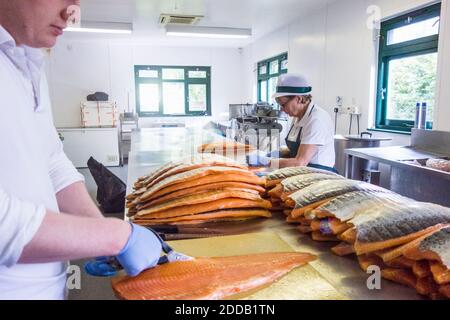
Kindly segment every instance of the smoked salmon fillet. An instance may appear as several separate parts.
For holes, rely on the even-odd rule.
[[[355,251],[353,245],[343,242],[341,242],[341,243],[330,249],[336,255],[340,256],[344,256],[349,255],[355,253]]]
[[[250,177],[256,177],[253,173],[247,170],[238,168],[214,166],[209,166],[207,167],[199,168],[177,174],[170,176],[163,180],[157,183],[148,189],[140,198],[141,201],[145,200],[157,191],[175,184],[196,180],[200,178],[205,177],[211,175],[223,173],[234,174]]]
[[[137,181],[135,184],[135,188],[138,189],[150,183],[163,174],[177,167],[182,166],[205,163],[211,165],[215,164],[221,166],[237,167],[245,169],[245,166],[243,166],[234,161],[234,160],[217,155],[209,154],[198,154],[200,155],[188,156],[176,161],[172,161],[165,164],[161,166],[148,175],[137,179]]]
[[[243,152],[247,153],[256,151],[256,148],[254,146],[246,144],[238,143],[234,141],[223,141],[219,142],[216,142],[200,145],[197,150],[199,154],[209,154],[207,153],[225,155],[229,154],[233,154],[237,152]]]
[[[251,200],[257,201],[262,199],[259,194],[257,194],[246,192],[230,190],[217,190],[215,191],[203,192],[198,194],[190,195],[182,197],[179,197],[163,203],[155,205],[151,204],[146,204],[138,206],[137,207],[138,210],[147,209],[145,214],[150,214],[167,210],[172,208],[184,206],[188,205],[192,205],[210,202],[228,198],[235,198]]]
[[[266,200],[252,200],[233,198],[229,199],[221,199],[213,202],[178,207],[162,211],[156,213],[152,213],[151,209],[145,209],[137,213],[136,217],[156,218],[154,219],[169,218],[191,215],[213,211],[228,209],[243,208],[258,208],[271,209],[271,203]]]
[[[413,260],[424,260],[422,259],[439,261],[445,264],[450,270],[450,226],[446,226],[425,237],[418,240],[401,252],[405,255],[405,256]]]
[[[284,168],[276,170],[267,175],[266,188],[272,188],[283,181],[284,179],[296,176],[307,174],[315,173],[319,173],[336,176],[337,174],[327,171],[319,169],[308,167],[291,167],[287,168]]]
[[[388,280],[411,287],[411,288],[416,289],[417,280],[416,276],[412,273],[412,271],[406,269],[386,268],[381,271],[382,277],[387,280]]]
[[[386,190],[379,190],[375,191],[357,191],[344,194],[335,198],[329,202],[315,209],[311,213],[312,216],[320,218],[327,217],[333,217],[338,219],[343,222],[351,220],[360,212],[374,207],[391,203],[405,203],[413,201],[413,200],[403,197]]]
[[[439,290],[440,294],[441,294],[445,297],[450,299],[450,284],[448,285],[444,285],[440,286]]]
[[[296,210],[326,199],[330,200],[344,194],[356,191],[375,191],[379,190],[381,191],[386,190],[376,186],[362,182],[352,180],[340,179],[334,180],[326,180],[320,181],[303,189],[297,191],[290,195],[286,201],[286,205],[290,206],[294,205]],[[314,209],[318,207],[317,205]]]
[[[216,221],[221,218],[222,222],[225,219],[230,220],[234,220],[239,219],[244,220],[261,217],[270,218],[271,214],[269,210],[263,209],[231,209],[229,210],[221,210],[198,214],[193,215],[162,219],[148,219],[144,217],[135,220],[134,222],[148,225],[150,224],[154,225],[161,224],[171,224],[181,222],[187,222],[191,221],[193,222]]]
[[[390,248],[408,243],[435,230],[440,229],[441,225],[450,224],[450,209],[437,205],[429,203],[425,203],[413,202],[413,203],[383,206],[374,208],[372,212],[362,213],[350,221],[357,228],[357,239],[355,246],[357,254],[361,254]]]
[[[238,164],[233,162],[227,162],[225,157],[223,161],[215,160],[210,160],[206,161],[189,163],[180,165],[173,168],[163,173],[156,177],[151,181],[144,185],[146,188],[150,188],[157,183],[169,177],[196,169],[207,167],[225,167],[236,168],[244,170],[247,170],[247,167]]]
[[[231,173],[226,172],[216,174],[204,176],[199,178],[188,181],[179,181],[169,186],[166,186],[157,191],[152,192],[146,191],[148,192],[135,200],[136,203],[148,201],[165,195],[176,191],[208,184],[228,182],[240,182],[249,184],[260,185],[260,186],[264,184],[264,181],[265,180],[253,175],[247,175]]]
[[[450,225],[440,225],[442,224],[436,226],[429,229],[430,231],[419,237],[401,246],[397,247],[393,249],[386,250],[379,255],[384,261],[389,261],[402,256],[408,257],[410,256],[406,253],[419,247],[422,243],[426,244],[431,242],[434,237],[430,238],[434,235],[438,235],[439,230],[444,230],[450,228]],[[422,259],[435,260],[441,260],[438,254],[428,249],[426,253],[424,250],[421,254],[415,255],[414,259],[409,259],[413,261],[417,261]],[[443,256],[445,255],[445,251],[441,251]]]
[[[192,195],[197,194],[203,192],[217,190],[236,190],[243,191],[251,193],[261,194],[265,192],[264,188],[260,186],[239,182],[221,182],[223,183],[218,183],[203,185],[186,189],[182,189],[171,193],[150,201],[149,204],[154,205],[169,201],[178,198],[188,195]]]
[[[148,270],[133,278],[127,276],[114,278],[112,282],[112,287],[117,297],[129,300],[198,300],[221,299],[254,289],[272,283],[295,268],[302,266],[315,259],[315,256],[307,253],[287,252],[289,253],[267,253],[228,257],[206,258],[200,258],[190,261],[182,261],[165,264]]]

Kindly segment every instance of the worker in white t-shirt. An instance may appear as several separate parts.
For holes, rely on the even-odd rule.
[[[144,228],[118,219],[104,218],[88,194],[83,179],[65,155],[52,120],[51,107],[46,78],[43,69],[43,55],[40,48],[54,47],[57,38],[67,26],[67,21],[72,18],[71,12],[78,12],[80,0],[0,0],[0,195],[0,299],[64,299],[66,295],[66,261],[77,259],[106,256],[115,256],[127,273],[133,276],[156,265],[161,253],[161,243],[154,233]]]
[[[312,99],[312,88],[305,78],[300,75],[292,74],[284,74],[279,77],[276,92],[273,97],[280,106],[282,111],[293,118],[292,125],[286,138],[286,143],[288,150],[280,152],[282,159],[272,159],[259,156],[255,165],[269,165],[273,168],[280,168],[300,166],[308,166],[335,172],[335,158],[333,124],[328,113],[314,103]]]

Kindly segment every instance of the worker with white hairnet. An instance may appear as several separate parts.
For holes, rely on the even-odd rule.
[[[333,126],[331,118],[327,112],[315,104],[312,98],[312,87],[303,76],[295,74],[286,74],[279,77],[276,93],[272,96],[280,106],[282,111],[293,118],[292,125],[286,138],[287,150],[279,152],[283,158],[279,159],[257,155],[250,155],[248,160],[250,165],[261,166],[270,166],[274,168],[280,168],[302,166],[308,166],[335,172],[335,158]]]

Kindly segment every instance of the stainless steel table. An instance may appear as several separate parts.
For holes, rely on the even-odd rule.
[[[345,152],[347,156],[347,164],[346,177],[355,180],[362,180],[363,173],[368,163],[374,164],[372,168],[381,173],[380,186],[417,201],[430,202],[450,207],[450,173],[440,171],[426,167],[412,164],[412,160],[419,160],[444,157],[448,154],[440,154],[431,151],[422,150],[412,147],[385,147],[383,148],[371,148],[347,149]]]
[[[295,226],[285,223],[282,216],[276,216],[272,219],[269,219],[263,223],[258,231],[273,231],[295,250],[309,252],[317,255],[318,259],[311,264],[320,274],[326,280],[342,294],[350,299],[421,299],[412,289],[382,280],[382,290],[368,290],[366,283],[369,276],[360,269],[355,257],[338,257],[331,253],[330,249],[336,243],[321,243],[313,241],[309,237],[299,233]],[[153,170],[166,162],[180,158],[204,143],[222,139],[220,136],[204,131],[187,128],[158,128],[156,129],[143,129],[133,132],[131,150],[129,158],[128,179],[128,192],[132,192],[132,187],[137,178],[148,174]]]

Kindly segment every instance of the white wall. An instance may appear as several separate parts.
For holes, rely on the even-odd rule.
[[[135,101],[134,64],[150,65],[211,66],[212,114],[214,119],[220,119],[222,113],[228,112],[228,105],[232,103],[240,103],[243,91],[241,73],[241,55],[239,50],[232,48],[170,47],[157,47],[110,40],[90,41],[76,41],[63,38],[51,51],[47,66],[55,123],[56,127],[80,127],[79,104],[87,95],[96,91],[103,91],[110,94],[110,99],[117,102],[120,110],[126,110],[129,102],[130,108],[134,111]],[[183,122],[187,121],[186,125],[202,125],[212,117],[190,118],[178,117],[176,118],[143,118],[140,122],[142,126],[148,126],[156,122]]]
[[[337,96],[343,96],[345,105],[357,105],[363,114],[361,122],[361,129],[372,128],[374,121],[374,112],[376,83],[377,57],[377,41],[374,41],[374,31],[367,28],[367,22],[370,15],[367,11],[368,7],[372,5],[378,6],[383,19],[390,17],[429,3],[431,1],[423,0],[340,0],[329,3],[326,7],[311,13],[291,23],[285,28],[245,48],[243,54],[247,71],[260,60],[283,52],[282,48],[288,48],[289,58],[289,72],[301,73],[308,77],[313,87],[315,101],[328,111],[334,119],[333,111]],[[390,137],[394,140],[386,145],[409,145],[411,138],[407,135],[378,133],[374,136]],[[441,90],[441,103],[440,114],[448,114],[450,110],[450,97],[447,90]],[[338,134],[348,134],[349,115],[339,115],[338,122]],[[444,42],[447,47],[447,53],[441,52],[441,56],[446,55],[444,64],[449,68],[450,60],[450,46],[449,41],[444,41],[445,35],[441,35],[441,50]],[[253,86],[246,86],[246,96],[252,96],[255,89],[256,76],[253,76]],[[261,48],[277,38],[272,50],[257,51]],[[450,121],[441,122],[440,127],[450,131]],[[450,85],[450,72],[447,71],[446,79],[447,83],[446,88]],[[262,57],[254,52],[261,52],[267,55]],[[440,70],[445,74],[444,69]],[[354,121],[354,131],[356,126]]]
[[[289,31],[288,25],[269,34],[262,39],[244,48],[242,55],[243,68],[242,69],[244,83],[243,86],[243,102],[253,103],[257,101],[257,89],[256,85],[257,71],[257,64],[258,62],[278,55],[288,51]]]
[[[204,65],[212,67],[212,104],[213,118],[219,119],[221,114],[228,111],[229,103],[256,102],[256,64],[260,61],[287,51],[289,55],[289,72],[304,73],[310,80],[314,88],[315,101],[328,111],[332,117],[336,96],[343,96],[345,105],[356,104],[363,114],[361,122],[361,130],[373,127],[375,99],[377,62],[377,43],[374,39],[374,31],[367,28],[367,21],[370,15],[367,11],[368,6],[376,5],[380,8],[382,18],[388,18],[430,3],[429,0],[335,0],[314,12],[310,12],[242,49],[157,46],[127,42],[119,40],[89,40],[84,42],[62,38],[49,57],[48,72],[56,126],[62,127],[79,126],[79,103],[86,95],[95,91],[104,91],[109,93],[122,109],[129,105],[135,107],[135,94],[133,68],[134,64]],[[439,63],[440,67],[438,101],[436,116],[436,128],[450,131],[450,89],[450,39],[450,9],[446,0],[444,0],[441,28]],[[146,118],[140,122],[145,126],[161,121],[187,122],[191,125],[211,120],[207,118]],[[410,140],[408,135],[377,133],[376,136],[391,137],[394,145],[408,145]],[[338,134],[348,134],[349,115],[339,115]]]

